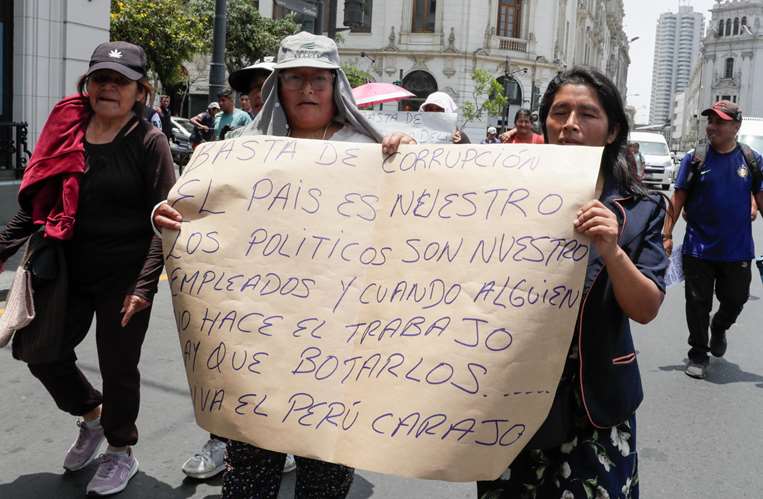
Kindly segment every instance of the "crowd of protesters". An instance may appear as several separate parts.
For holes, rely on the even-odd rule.
[[[686,374],[699,378],[705,377],[709,355],[723,356],[727,348],[726,331],[734,323],[748,297],[752,254],[751,221],[762,202],[759,153],[738,145],[735,138],[742,118],[738,105],[722,101],[706,111],[709,146],[684,157],[671,202],[646,190],[642,181],[644,161],[636,146],[628,143],[629,126],[621,97],[612,81],[594,69],[576,67],[560,73],[547,87],[538,114],[522,108],[514,116],[514,129],[501,134],[491,126],[481,143],[578,145],[604,147],[601,161],[602,193],[580,208],[573,223],[576,232],[590,242],[586,291],[556,396],[564,410],[553,429],[545,425],[499,478],[476,484],[479,498],[516,498],[531,490],[537,498],[589,497],[592,482],[598,497],[639,497],[635,413],[643,397],[629,320],[645,324],[656,317],[666,292],[664,278],[672,248],[672,229],[684,209],[688,225],[683,246],[690,351]],[[79,418],[77,437],[65,455],[63,468],[77,472],[97,459],[98,469],[86,489],[92,495],[109,495],[123,490],[138,470],[136,422],[140,397],[139,358],[163,264],[161,242],[152,229],[180,230],[181,214],[163,201],[176,180],[168,142],[172,135],[170,97],[162,95],[158,109],[147,106],[146,56],[142,48],[126,42],[107,42],[96,47],[75,95],[59,102],[49,115],[18,193],[21,208],[0,234],[0,263],[8,258],[33,236],[48,243],[57,295],[64,320],[13,338],[13,356],[24,361],[60,409]],[[229,85],[207,109],[192,118],[192,144],[247,135],[272,135],[309,139],[380,144],[386,155],[415,140],[400,132],[383,137],[357,108],[334,41],[304,32],[282,39],[276,60],[266,59],[230,74]],[[223,473],[223,495],[226,499],[277,498],[282,474],[297,468],[296,498],[342,498],[348,495],[355,471],[346,466],[268,450],[212,434],[200,450],[182,464],[183,473],[202,480]],[[75,347],[85,338],[94,317],[103,390],[94,388],[76,364]],[[457,112],[456,102],[446,92],[434,92],[420,106],[420,112]],[[471,139],[457,127],[450,138],[454,144],[470,144]],[[714,289],[721,306],[710,320]],[[613,368],[612,359],[626,354],[632,359]],[[31,265],[45,266],[42,257],[30,259]]]

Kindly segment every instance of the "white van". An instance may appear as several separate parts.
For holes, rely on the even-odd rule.
[[[645,160],[645,171],[643,180],[646,185],[653,185],[663,190],[669,190],[674,178],[675,170],[675,166],[666,139],[662,134],[651,132],[641,132],[635,131],[630,133],[628,139],[629,143],[634,142],[639,143],[639,149]]]
[[[737,137],[738,141],[747,145],[759,153],[763,153],[763,118],[744,116]]]

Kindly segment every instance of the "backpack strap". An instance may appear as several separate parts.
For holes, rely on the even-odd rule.
[[[761,171],[761,167],[755,157],[754,151],[747,145],[740,142],[739,145],[742,151],[746,164],[750,170],[752,183],[751,188],[753,195],[757,193],[756,189],[760,188],[763,178],[763,174]]]
[[[690,195],[699,176],[699,173],[704,165],[707,153],[708,144],[697,144],[692,154],[692,160],[689,165],[689,170],[686,181],[687,191]]]

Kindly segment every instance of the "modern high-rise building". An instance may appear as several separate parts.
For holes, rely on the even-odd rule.
[[[680,5],[677,13],[670,12],[661,14],[658,21],[655,45],[650,108],[650,123],[655,125],[669,123],[672,113],[675,94],[684,90],[689,82],[691,71],[698,57],[704,25],[704,15],[694,11],[691,5]]]

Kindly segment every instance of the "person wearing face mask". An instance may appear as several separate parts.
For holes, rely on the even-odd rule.
[[[603,188],[600,197],[583,204],[572,223],[577,233],[589,242],[589,256],[583,295],[571,344],[552,408],[546,421],[501,477],[493,482],[478,482],[478,498],[507,499],[525,497],[529,490],[536,499],[600,497],[636,499],[639,493],[635,411],[644,397],[630,327],[630,320],[645,324],[656,317],[665,293],[664,275],[668,265],[660,233],[665,215],[665,200],[646,191],[627,165],[625,155],[629,127],[621,96],[612,81],[596,70],[577,67],[558,75],[550,84],[541,102],[540,117],[545,138],[549,144],[604,147],[601,165]]]
[[[341,67],[337,47],[334,41],[326,37],[303,32],[284,38],[281,42],[273,72],[262,86],[263,105],[253,122],[246,127],[232,131],[227,137],[263,135],[360,143],[381,143],[383,154],[394,154],[401,144],[416,144],[415,140],[405,134],[397,133],[384,137],[366,119],[356,107],[349,82]],[[223,478],[223,499],[275,499],[278,495],[282,473],[287,458],[286,454],[263,449],[244,442],[227,440],[227,468]],[[355,471],[346,466],[295,456],[297,468],[295,498],[344,498],[348,494]],[[178,230],[183,216],[166,202],[156,206],[152,219],[156,228]]]
[[[0,263],[6,260],[38,229],[62,250],[64,265],[56,271],[67,275],[65,317],[58,333],[39,342],[24,330],[13,338],[13,356],[26,362],[32,374],[38,378],[60,409],[78,418],[79,435],[64,456],[63,467],[72,472],[84,469],[95,459],[105,439],[108,445],[87,488],[88,495],[109,495],[123,490],[139,468],[132,447],[138,442],[137,420],[140,396],[139,358],[163,264],[161,239],[153,234],[148,218],[154,204],[165,197],[175,181],[174,165],[166,136],[142,117],[150,87],[146,75],[146,57],[142,47],[119,41],[100,44],[93,52],[88,70],[79,80],[78,93],[59,102],[50,113],[23,178],[19,194],[20,210],[0,233]],[[103,382],[102,391],[96,389],[76,364],[75,348],[86,337],[94,317],[99,368]],[[38,316],[46,311],[37,309]]]

